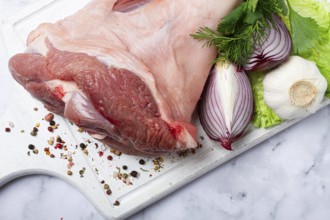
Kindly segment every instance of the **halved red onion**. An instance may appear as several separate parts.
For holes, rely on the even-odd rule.
[[[251,120],[253,109],[253,98],[252,91],[249,80],[243,70],[238,70],[237,65],[217,63],[212,70],[206,85],[198,108],[200,121],[206,133],[212,140],[219,141],[224,148],[228,150],[232,150],[231,144],[241,136]]]
[[[269,23],[269,27],[266,31],[266,35],[264,41],[259,45],[254,48],[254,51],[250,58],[247,61],[246,65],[243,67],[245,71],[262,71],[274,68],[275,67],[284,61],[288,58],[291,50],[292,44],[290,34],[288,30],[283,22],[279,16],[275,15],[273,17],[273,23]]]

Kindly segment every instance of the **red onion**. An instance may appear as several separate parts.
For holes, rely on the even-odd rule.
[[[273,22],[269,23],[270,27],[266,29],[266,35],[264,40],[259,47],[255,48],[253,53],[249,59],[248,59],[247,63],[244,67],[244,71],[261,71],[271,69],[278,65],[287,59],[291,50],[292,44],[290,35],[288,30],[285,25],[282,21],[281,18],[274,14],[273,18]]]
[[[203,93],[202,98],[199,104],[199,115],[201,123],[206,133],[212,140],[219,141],[224,148],[228,150],[232,150],[231,144],[242,135],[249,123],[253,112],[253,97],[251,87],[248,79],[244,71],[231,64],[227,64],[217,63],[211,72]]]

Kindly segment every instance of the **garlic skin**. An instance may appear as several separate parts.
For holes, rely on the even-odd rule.
[[[302,58],[298,56],[292,56],[284,63],[275,69],[268,73],[266,75],[263,81],[264,93],[264,98],[265,102],[277,115],[283,119],[292,119],[306,116],[316,111],[324,96],[324,94],[327,88],[327,81],[320,72],[315,63]]]

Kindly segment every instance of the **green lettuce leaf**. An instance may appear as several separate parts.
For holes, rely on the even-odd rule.
[[[249,78],[252,88],[254,99],[254,113],[252,121],[255,127],[261,128],[259,127],[265,128],[277,125],[281,123],[282,119],[278,116],[275,113],[272,109],[267,106],[264,100],[263,95],[263,91],[264,91],[262,82],[265,76],[265,72],[255,72],[248,74]]]
[[[312,42],[313,47],[306,50],[295,50],[292,55],[298,55],[304,58],[315,62],[323,76],[325,77],[328,83],[328,87],[325,95],[330,98],[330,12],[330,4],[325,0],[317,1],[319,0],[288,0],[291,7],[297,13],[292,16],[299,20],[294,23],[290,22],[290,16],[282,17],[290,32],[292,33],[291,25],[297,25],[297,22],[303,17],[307,19],[309,24],[315,22],[315,26],[311,28],[315,31],[312,36],[318,35],[317,40]],[[254,96],[255,106],[253,121],[254,126],[266,128],[282,123],[282,119],[273,112],[265,103],[263,97],[263,86],[262,82],[264,78],[264,73],[250,73],[249,76]],[[305,34],[300,37],[304,38],[309,34],[305,35],[311,30],[306,30]]]
[[[318,28],[316,33],[319,37],[319,41],[315,42],[315,46],[307,51],[300,52],[298,51],[293,54],[298,55],[308,60],[314,61],[322,74],[326,79],[328,83],[328,87],[325,95],[330,98],[330,15],[329,11],[330,9],[330,4],[326,0],[322,1],[312,0],[303,0],[305,1],[297,0],[289,0],[290,4],[295,11],[300,15],[304,17],[309,17],[313,19],[317,24]],[[288,27],[291,33],[291,26],[287,24],[289,23],[288,18],[283,18]]]

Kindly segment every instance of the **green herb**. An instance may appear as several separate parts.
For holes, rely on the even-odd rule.
[[[140,168],[140,170],[145,172],[149,172],[150,171],[142,168]]]
[[[298,54],[306,52],[312,48],[316,45],[320,38],[320,28],[316,22],[315,20],[310,17],[303,17],[293,10],[289,2],[288,1],[289,11],[289,17],[292,34],[293,51]]]
[[[317,23],[310,17],[307,18],[300,15],[295,11],[292,8],[288,0],[245,0],[236,8],[233,11],[223,18],[218,26],[217,30],[214,30],[208,27],[201,27],[192,37],[197,40],[207,41],[203,44],[209,47],[214,46],[218,49],[218,56],[215,61],[230,62],[237,64],[239,66],[244,66],[254,49],[260,46],[265,40],[267,29],[273,21],[273,15],[276,14],[284,17],[288,16],[290,21],[293,46],[294,53],[302,53],[314,47],[318,41],[320,37]]]
[[[330,57],[330,5],[327,1],[307,0],[302,1],[300,0],[290,0],[289,2],[291,7],[297,12],[298,12],[298,16],[302,17],[301,16],[313,19],[312,24],[314,20],[317,24],[317,25],[310,24],[311,28],[315,29],[313,33],[314,37],[318,37],[318,41],[311,41],[307,42],[313,44],[308,47],[312,48],[304,50],[299,49],[298,51],[295,50],[294,54],[315,62],[323,76],[327,79],[328,87],[325,95],[330,99],[330,67],[329,63]],[[290,21],[288,17],[284,17],[284,22],[288,25],[289,31],[294,32],[291,28]],[[294,47],[299,46],[297,42],[294,42]]]
[[[242,3],[229,14],[223,18],[216,31],[206,27],[200,28],[197,33],[191,35],[198,40],[206,40],[205,46],[215,46],[218,50],[218,58],[214,61],[229,61],[240,66],[244,65],[256,46],[261,45],[265,39],[266,33],[266,28],[269,27],[269,22],[272,22],[272,17],[274,13],[281,13],[283,10],[282,0],[247,0]]]

